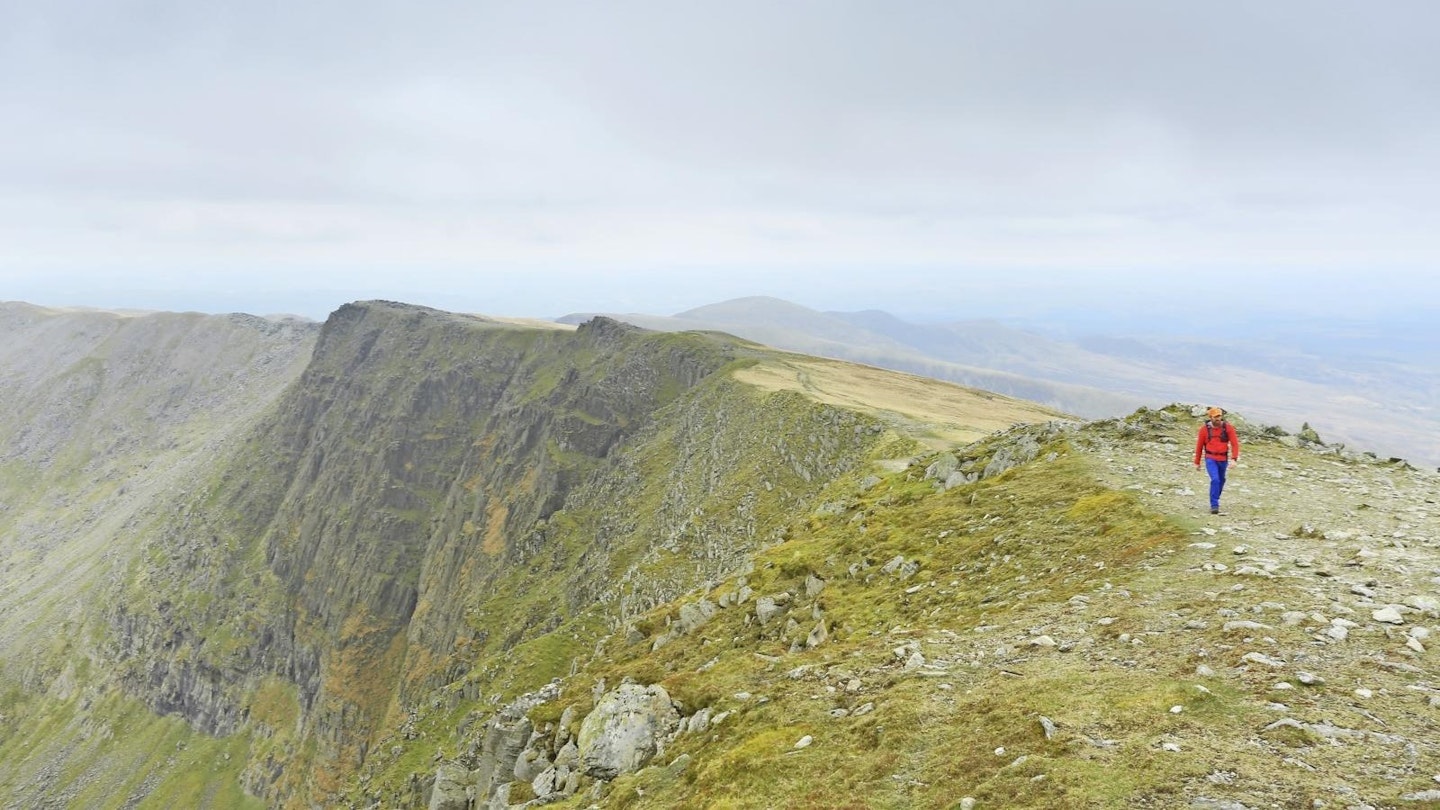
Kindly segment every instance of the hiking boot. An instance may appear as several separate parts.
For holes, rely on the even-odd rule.
[[[1217,515],[1221,512],[1220,511],[1218,507],[1210,509],[1210,513],[1213,515]]]

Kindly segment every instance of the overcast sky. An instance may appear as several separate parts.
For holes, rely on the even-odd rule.
[[[939,318],[1081,303],[1100,312],[1232,306],[1261,310],[1382,313],[1440,299],[1440,2],[1383,0],[906,2],[486,2],[479,0],[258,3],[235,0],[0,0],[0,298],[44,303],[324,315],[344,301],[378,297],[500,315],[556,316],[577,310],[669,313],[742,295],[773,295],[818,309],[885,309],[903,316]]]

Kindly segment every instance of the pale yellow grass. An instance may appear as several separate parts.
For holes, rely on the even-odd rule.
[[[514,325],[564,331],[575,331],[578,326],[538,318],[485,315],[480,315],[483,319],[495,322]]]
[[[768,391],[794,390],[824,403],[878,416],[929,446],[939,449],[965,444],[1014,425],[1069,417],[1065,414],[1031,402],[929,378],[849,362],[792,354],[777,354],[756,365],[737,371],[735,378]]]

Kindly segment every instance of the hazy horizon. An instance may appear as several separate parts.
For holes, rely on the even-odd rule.
[[[42,304],[299,314],[318,319],[348,300],[387,298],[458,311],[547,318],[584,310],[667,314],[736,297],[767,294],[822,311],[877,308],[920,322],[989,316],[1046,322],[1058,313],[1107,325],[1138,321],[1184,330],[1248,328],[1272,318],[1386,318],[1440,301],[1440,92],[1440,55],[1430,43],[1440,6],[1407,0],[1364,9],[1337,0],[1183,5],[1114,0],[1082,5],[1049,0],[1015,6],[976,2],[620,4],[351,3],[342,7],[63,2],[7,5],[0,68],[18,80],[0,86],[7,131],[0,145],[0,297]]]
[[[335,289],[247,287],[244,280],[200,288],[178,284],[167,289],[106,285],[103,278],[69,288],[52,283],[9,283],[0,298],[42,306],[267,315],[293,315],[321,321],[343,304],[363,300],[392,300],[445,310],[508,317],[554,319],[578,313],[620,313],[673,316],[695,308],[751,297],[771,297],[819,312],[860,312],[874,310],[921,325],[985,319],[1058,337],[1100,334],[1191,336],[1214,340],[1292,333],[1319,336],[1331,331],[1338,338],[1357,327],[1376,326],[1396,335],[1428,327],[1440,314],[1440,303],[1426,291],[1392,288],[1385,297],[1356,292],[1349,300],[1339,288],[1330,301],[1308,294],[1287,300],[1286,281],[1250,281],[1217,294],[1233,298],[1219,309],[1207,308],[1215,299],[1203,279],[1188,282],[1192,289],[1131,289],[1118,295],[1107,289],[1083,289],[1080,283],[1018,288],[999,285],[986,290],[983,280],[942,293],[932,290],[799,289],[805,285],[760,285],[749,291],[727,283],[685,290],[654,290],[654,283],[637,285],[644,294],[613,295],[572,281],[565,284],[563,293],[501,296],[396,283]],[[541,277],[534,286],[545,287],[552,283]],[[699,297],[713,288],[717,297]]]

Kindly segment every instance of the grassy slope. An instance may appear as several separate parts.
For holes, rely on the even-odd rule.
[[[913,467],[861,492],[851,479],[844,513],[806,519],[788,541],[759,555],[746,583],[758,594],[795,593],[798,628],[785,635],[785,617],[758,628],[745,608],[724,611],[697,635],[650,653],[647,646],[612,642],[611,660],[597,675],[614,684],[624,677],[660,682],[690,711],[704,706],[733,714],[710,735],[683,736],[668,755],[692,754],[695,764],[676,779],[657,768],[616,781],[606,806],[773,806],[777,799],[792,807],[949,807],[958,784],[990,806],[1060,806],[1068,795],[1097,796],[1100,761],[1063,759],[1064,743],[1038,744],[1037,713],[1074,726],[1075,717],[1113,737],[1135,723],[1134,706],[1175,702],[1175,687],[1138,681],[1091,684],[1084,657],[1062,658],[1046,669],[934,658],[935,645],[982,628],[1009,625],[1028,602],[1065,600],[1103,585],[1111,569],[1181,542],[1183,534],[1167,521],[1145,512],[1130,497],[1099,488],[1081,460],[1058,446],[1059,458],[942,494]],[[829,627],[830,640],[814,649],[790,654],[791,640],[810,632],[818,609]],[[1108,791],[1165,785],[1175,774],[1135,772]],[[995,755],[997,746],[1056,761],[1010,767],[1014,758]],[[920,564],[913,576],[883,572],[885,564],[897,556]],[[813,601],[802,596],[811,574],[827,583]],[[584,705],[588,679],[582,677],[570,699]],[[1041,768],[1050,775],[1043,787],[1030,780]],[[869,705],[875,709],[859,716],[833,717]],[[714,600],[737,583],[726,582],[710,594]],[[792,746],[805,735],[814,743],[801,751]],[[906,665],[918,650],[926,663]]]
[[[13,691],[0,698],[0,714],[17,718],[0,738],[0,760],[5,766],[0,781],[0,795],[9,798],[44,796],[67,807],[233,808],[240,810],[263,807],[264,803],[242,792],[240,776],[250,753],[248,734],[216,739],[196,732],[177,717],[157,717],[143,704],[108,690],[92,690],[67,700],[41,700]]]
[[[973,388],[966,388],[928,378],[852,363],[802,355],[777,353],[762,362],[738,371],[735,378],[764,390],[795,390],[819,402],[853,410],[882,419],[904,435],[911,436],[938,450],[975,441],[990,433],[1019,424],[1064,416],[1060,412],[1029,402]]]

